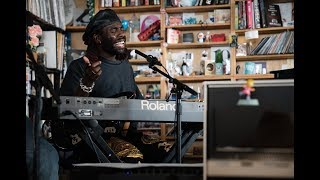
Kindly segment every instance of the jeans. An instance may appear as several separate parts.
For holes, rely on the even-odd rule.
[[[57,151],[44,137],[40,137],[38,143],[39,141],[39,152],[38,156],[39,158],[39,166],[37,163],[38,169],[38,179],[41,180],[58,180],[59,178],[59,156]],[[32,121],[28,118],[26,118],[27,122],[26,123],[26,161],[28,173],[29,177],[32,177],[33,171],[33,141],[34,143],[33,130]]]

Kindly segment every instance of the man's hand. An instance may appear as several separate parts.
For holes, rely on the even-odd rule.
[[[84,56],[83,58],[85,62],[87,65],[85,78],[83,78],[87,81],[91,81],[91,83],[92,83],[97,80],[99,76],[100,76],[102,72],[101,67],[101,61],[98,61],[92,62],[87,58],[89,57]]]

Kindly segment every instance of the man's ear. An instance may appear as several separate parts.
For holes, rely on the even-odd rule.
[[[100,35],[96,34],[94,34],[93,37],[94,42],[97,44],[101,44]]]

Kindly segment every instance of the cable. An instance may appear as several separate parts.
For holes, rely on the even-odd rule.
[[[84,130],[90,141],[92,148],[93,148],[99,162],[100,164],[101,162],[101,161],[97,152],[96,148],[93,143],[93,141],[89,132],[87,128],[87,126],[85,126],[85,125],[82,121],[82,120],[77,117],[72,111],[67,110],[63,112],[62,111],[62,115],[70,115],[74,116],[77,120],[79,120],[84,129]]]

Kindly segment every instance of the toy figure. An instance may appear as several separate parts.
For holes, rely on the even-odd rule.
[[[248,79],[246,83],[243,87],[243,88],[239,93],[240,96],[245,95],[246,95],[246,99],[239,99],[237,105],[243,105],[258,106],[259,104],[259,103],[258,99],[251,99],[251,92],[254,92],[255,91],[254,84],[254,80],[252,79]]]
[[[252,79],[248,79],[246,84],[244,85],[243,90],[239,92],[240,96],[244,95],[244,94],[246,95],[246,99],[249,100],[251,99],[251,92],[255,91],[255,88],[253,87],[254,85],[254,80]]]

